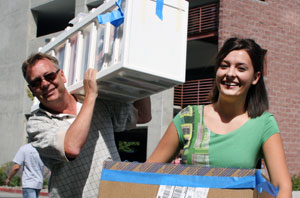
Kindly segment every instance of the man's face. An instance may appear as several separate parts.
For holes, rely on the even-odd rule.
[[[43,105],[47,106],[47,104],[51,104],[51,103],[59,101],[65,93],[66,91],[64,84],[66,81],[63,71],[59,70],[58,72],[58,69],[51,61],[45,58],[36,62],[32,67],[28,67],[27,70],[26,75],[26,79],[29,84],[29,87],[32,92],[34,96],[36,96]]]

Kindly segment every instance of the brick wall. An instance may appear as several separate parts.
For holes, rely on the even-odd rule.
[[[267,68],[266,83],[269,96],[270,106],[269,111],[274,114],[280,128],[286,154],[288,166],[291,175],[295,174],[300,175],[300,81],[300,0],[265,0],[265,2],[257,0],[220,0],[219,47],[228,37],[235,36],[240,36],[255,39],[263,48],[268,50],[267,57]]]

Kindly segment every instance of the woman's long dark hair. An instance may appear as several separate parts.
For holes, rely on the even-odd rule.
[[[215,68],[215,74],[220,65],[223,60],[231,51],[238,50],[245,50],[249,55],[253,65],[254,69],[254,73],[259,72],[261,73],[260,79],[256,85],[251,85],[248,91],[245,106],[246,111],[247,110],[248,114],[252,119],[260,115],[269,108],[269,105],[267,93],[263,77],[264,75],[265,52],[254,40],[250,39],[231,38],[226,40],[223,46],[218,53],[216,57]],[[210,99],[212,103],[216,103],[219,97],[219,91],[215,81],[211,94]]]

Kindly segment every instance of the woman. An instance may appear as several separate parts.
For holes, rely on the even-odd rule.
[[[261,48],[255,41],[250,39],[231,38],[226,41],[216,57],[216,65],[215,69],[216,75],[215,84],[212,91],[211,100],[212,104],[199,106],[189,106],[184,109],[175,117],[155,150],[147,161],[150,162],[170,162],[176,156],[180,149],[183,149],[182,162],[186,164],[192,164],[207,165],[218,167],[255,168],[257,163],[260,158],[264,158],[268,169],[271,181],[274,185],[279,187],[278,197],[291,197],[291,182],[287,166],[285,160],[285,156],[278,126],[272,114],[265,111],[268,109],[268,100],[263,78],[264,58],[264,52]]]

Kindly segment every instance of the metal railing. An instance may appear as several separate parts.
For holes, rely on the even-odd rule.
[[[218,4],[214,3],[216,4],[210,4],[208,5],[191,8],[189,9],[188,28],[188,38],[189,40],[198,38],[217,35],[218,25],[219,11]]]
[[[182,108],[186,107],[188,105],[197,105],[206,104],[210,103],[208,99],[209,94],[212,88],[214,80],[213,78],[209,78],[207,79],[193,80],[185,82],[184,84],[176,86],[174,89],[174,106],[179,106]]]

